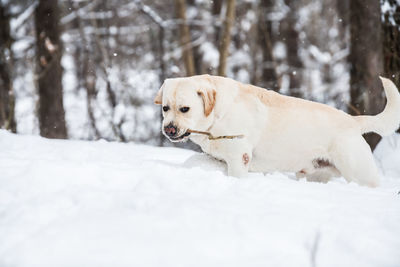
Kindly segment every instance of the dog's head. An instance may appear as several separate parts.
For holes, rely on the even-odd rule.
[[[211,126],[214,115],[214,108],[216,100],[216,92],[215,87],[210,76],[205,75],[197,76],[183,78],[167,79],[161,87],[154,100],[155,104],[162,105],[162,113],[164,118],[162,126],[162,133],[166,136],[173,142],[186,141],[190,134],[189,129],[194,130],[205,131]]]

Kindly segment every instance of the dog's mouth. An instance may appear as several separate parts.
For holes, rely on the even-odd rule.
[[[177,137],[168,137],[171,141],[176,142],[178,142],[186,140],[191,133],[189,132],[187,132]]]

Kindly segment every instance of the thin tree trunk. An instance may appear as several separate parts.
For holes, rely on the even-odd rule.
[[[390,5],[394,8],[394,15],[388,14],[389,13],[384,14],[383,27],[384,65],[384,76],[389,78],[393,80],[395,84],[399,87],[400,85],[400,16],[397,14],[400,14],[400,2],[393,0],[389,0]],[[394,24],[390,21],[392,20],[395,22]],[[400,129],[396,132],[400,133]]]
[[[260,1],[260,6],[258,24],[258,41],[262,51],[262,63],[261,65],[262,69],[260,83],[261,87],[274,90],[279,92],[279,88],[277,76],[275,63],[273,55],[272,25],[271,21],[268,19],[268,15],[271,11],[274,4],[271,0]]]
[[[52,138],[67,138],[67,133],[63,103],[62,74],[61,60],[62,52],[62,45],[59,37],[60,33],[58,24],[59,16],[58,1],[54,1],[40,0],[35,12],[36,42],[37,50],[36,54],[37,62],[37,79],[39,95],[39,116],[40,134],[45,137]]]
[[[382,87],[377,75],[383,74],[383,62],[382,53],[383,55],[380,10],[380,2],[375,0],[352,0],[350,3],[350,25],[351,43],[349,60],[351,64],[350,73],[350,87],[351,105],[357,109],[360,114],[368,114],[372,115],[377,114],[382,111],[385,103],[382,94]],[[365,136],[372,150],[373,150],[381,139],[377,134],[369,134]],[[350,110],[351,113],[358,115],[352,110]]]
[[[89,118],[89,121],[94,134],[95,139],[97,140],[101,138],[103,138],[102,137],[97,127],[96,120],[93,109],[93,103],[95,99],[96,95],[96,73],[93,66],[90,66],[89,59],[88,55],[86,53],[84,60],[87,62],[83,63],[86,65],[85,68],[87,71],[85,74],[85,82],[84,82],[86,90],[86,96],[87,110]]]
[[[214,0],[212,6],[212,14],[214,19],[218,16],[220,15],[222,7],[222,0]],[[221,26],[220,25],[216,25],[214,26],[215,28],[214,33],[215,43],[218,43],[218,39],[219,41],[220,39]]]
[[[5,129],[10,130],[15,133],[16,131],[16,125],[14,115],[15,99],[13,93],[13,82],[12,77],[13,59],[13,55],[11,47],[13,40],[10,33],[10,17],[7,13],[6,7],[0,2],[0,127]]]
[[[93,107],[93,103],[95,99],[97,94],[96,83],[97,78],[96,73],[96,65],[93,60],[90,59],[90,54],[89,47],[94,47],[89,45],[89,40],[87,40],[84,31],[84,30],[80,16],[77,19],[78,22],[79,32],[81,36],[83,48],[82,51],[82,74],[83,86],[86,90],[86,98],[87,110],[90,124],[93,131],[94,136],[96,140],[102,138],[101,134],[98,129],[94,112]]]
[[[187,24],[186,17],[186,5],[185,0],[175,0],[175,4],[177,13],[177,16],[179,20],[180,44],[182,48],[182,56],[183,58],[187,76],[191,76],[195,75],[195,69],[193,55],[190,32]]]
[[[158,26],[158,36],[157,40],[158,48],[154,49],[154,50],[158,50],[159,66],[160,70],[159,77],[160,86],[162,85],[165,79],[167,74],[166,69],[166,65],[164,60],[165,50],[165,32],[163,20],[161,19],[162,18],[150,13],[144,7],[143,3],[139,1],[135,2],[140,11],[145,15],[154,23]],[[159,146],[163,146],[164,143],[166,139],[160,130],[159,135]],[[161,113],[160,112],[160,116],[161,122],[163,118]]]
[[[223,31],[222,38],[220,42],[219,54],[220,54],[219,62],[218,75],[222,76],[226,76],[226,71],[227,59],[229,51],[229,46],[231,39],[231,31],[235,18],[235,0],[227,0],[226,14]]]
[[[165,34],[164,28],[161,26],[159,26],[158,36],[159,56],[160,74],[160,85],[165,80],[166,76],[166,68],[164,60],[165,50],[164,44]]]
[[[159,77],[160,84],[162,84],[164,81],[166,77],[166,65],[164,59],[165,51],[165,47],[164,43],[165,39],[165,30],[164,28],[165,26],[161,17],[157,16],[155,16],[146,9],[144,7],[143,3],[140,1],[136,0],[135,2],[139,10],[154,23],[158,26],[158,36],[156,42],[158,47],[154,46],[154,53],[158,55],[160,72]]]
[[[100,27],[104,27],[107,31],[101,39],[98,33],[94,34],[94,40],[99,52],[98,62],[97,63],[103,73],[106,86],[107,99],[109,103],[111,112],[111,118],[109,122],[113,133],[115,137],[119,138],[119,141],[124,142],[128,141],[124,135],[121,127],[123,123],[123,119],[119,124],[114,124],[113,120],[115,113],[115,109],[117,105],[117,96],[114,91],[111,84],[109,70],[111,67],[111,60],[109,54],[109,49],[108,45],[109,37],[109,26],[107,21],[103,19],[99,20],[92,16],[91,20],[91,25],[96,32]],[[95,8],[95,7],[92,8],[92,12],[95,12],[99,10],[108,10],[107,4],[107,0],[102,0],[99,6]]]
[[[297,22],[298,14],[297,16],[298,8],[298,1],[294,0],[286,0],[285,2],[290,9],[286,17],[283,21],[281,25],[285,44],[286,44],[287,54],[286,58],[288,67],[287,74],[289,77],[289,95],[296,97],[303,97],[301,90],[302,79],[302,75],[301,70],[303,69],[303,65],[298,53],[299,47],[299,34],[295,27]]]
[[[164,60],[165,50],[164,41],[165,37],[165,33],[163,25],[159,25],[158,38],[158,45],[160,72],[159,78],[161,86],[166,78],[166,68]],[[160,130],[159,135],[159,145],[163,147],[164,141],[165,143],[166,138],[162,133]],[[160,116],[161,122],[163,118],[161,113],[160,112]]]
[[[201,50],[200,51],[200,47],[199,43],[195,44],[192,46],[193,56],[194,68],[195,74],[202,74],[203,72],[203,54]],[[190,25],[189,30],[190,32],[195,34],[204,32],[205,30],[203,25],[197,25],[194,24]],[[187,0],[187,5],[188,3],[189,8],[196,9],[200,8],[196,5],[196,0]],[[196,20],[200,20],[202,19],[200,14],[199,13],[192,19]]]

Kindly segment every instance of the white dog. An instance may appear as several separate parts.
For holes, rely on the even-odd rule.
[[[353,181],[361,185],[374,186],[379,185],[379,175],[370,148],[361,135],[367,132],[375,132],[381,135],[392,134],[400,125],[400,95],[395,85],[389,79],[381,78],[387,97],[387,104],[383,112],[375,116],[352,116],[329,106],[318,103],[281,95],[273,91],[250,85],[243,84],[228,78],[204,75],[190,77],[170,79],[166,79],[155,98],[155,104],[162,104],[164,118],[162,131],[173,142],[185,141],[189,138],[201,147],[203,151],[227,163],[229,175],[239,177],[246,175],[248,171],[261,172],[281,171],[286,172],[295,172],[297,176],[313,180],[319,180],[341,175],[348,181]],[[189,130],[206,131],[214,136],[229,135],[244,135],[245,138],[209,140],[207,136],[190,133]]]

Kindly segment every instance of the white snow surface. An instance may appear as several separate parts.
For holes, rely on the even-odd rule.
[[[384,140],[377,149],[378,164],[385,168],[382,186],[374,189],[346,183],[343,178],[325,184],[294,180],[292,174],[275,173],[271,174],[251,173],[245,178],[239,179],[226,176],[225,164],[193,151],[100,141],[94,142],[51,140],[38,137],[14,135],[0,130],[0,267],[35,266],[84,266],[200,266],[333,266],[400,266],[400,139],[398,135]]]

